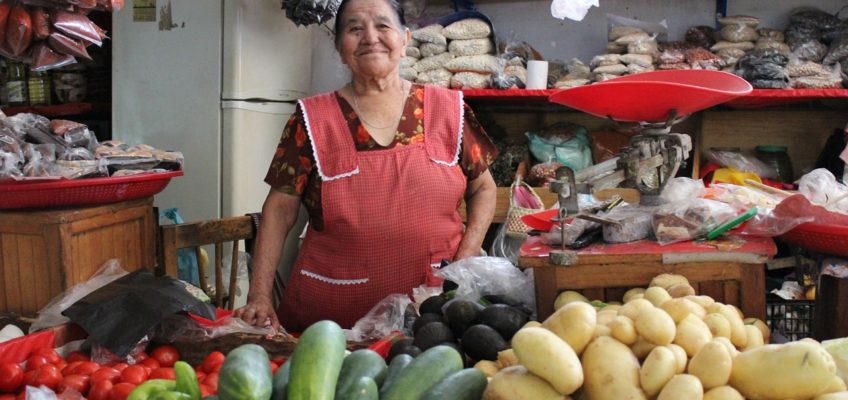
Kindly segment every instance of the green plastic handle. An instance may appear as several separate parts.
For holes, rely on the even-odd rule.
[[[721,224],[707,234],[707,239],[712,240],[723,234],[729,230],[734,228],[751,218],[757,214],[757,207],[753,207],[744,213]]]

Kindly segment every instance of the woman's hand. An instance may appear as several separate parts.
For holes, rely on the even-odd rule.
[[[271,299],[264,296],[259,296],[255,299],[249,299],[246,305],[236,310],[234,315],[251,325],[259,327],[264,327],[270,324],[274,330],[278,330],[280,326]]]

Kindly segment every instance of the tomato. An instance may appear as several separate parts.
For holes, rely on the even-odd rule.
[[[102,380],[107,380],[113,383],[119,383],[121,379],[121,372],[114,368],[110,367],[102,367],[90,375],[92,384],[98,382]]]
[[[92,382],[90,390],[87,396],[88,400],[109,400],[109,394],[113,387],[114,386],[112,382],[108,380],[100,380],[102,381]]]
[[[218,372],[212,372],[207,375],[202,383],[207,385],[212,389],[217,392],[218,383],[218,379],[219,375]]]
[[[198,381],[201,382],[203,381],[207,374],[205,372],[201,371],[196,371],[196,376]]]
[[[47,360],[47,358],[41,355],[31,355],[26,362],[26,371],[31,371],[35,370],[41,366],[49,363]]]
[[[217,371],[224,362],[225,356],[222,352],[218,351],[213,351],[204,359],[201,365],[202,370],[208,374]]]
[[[136,363],[138,363],[148,358],[149,358],[149,356],[146,352],[142,351],[137,354],[133,355],[133,359],[134,358]]]
[[[152,370],[165,366],[165,367],[169,367],[168,366],[162,365],[155,359],[153,358],[149,358],[144,360],[140,363],[135,365],[140,365],[148,367]]]
[[[134,389],[138,385],[134,384],[125,382],[114,385],[109,393],[108,400],[126,400],[129,395]]]
[[[270,365],[272,370],[272,374],[274,374],[278,368],[279,366],[278,364],[272,361],[270,361]]]
[[[154,369],[151,373],[149,377],[151,379],[163,379],[176,380],[174,369],[170,368],[163,367],[161,368]]]
[[[62,374],[65,375],[69,375],[73,374],[73,370],[84,361],[70,361],[65,367],[61,369]]]
[[[37,349],[34,354],[44,356],[50,364],[55,364],[59,363],[62,359],[60,355],[52,348],[48,347],[44,348]]]
[[[90,356],[87,354],[82,352],[76,351],[69,353],[66,359],[67,362],[80,361],[90,361]]]
[[[71,374],[82,375],[88,376],[101,368],[101,366],[95,362],[89,361],[84,361],[79,364],[73,369],[71,370]]]
[[[62,370],[69,364],[63,359],[61,359],[57,362],[52,364],[55,365],[60,371],[64,371]]]
[[[32,371],[25,374],[24,384],[36,387],[43,385],[55,390],[60,382],[62,381],[62,375],[58,368],[51,364],[45,364]],[[32,373],[27,380],[27,375],[31,372]]]
[[[151,353],[151,357],[156,360],[160,363],[162,367],[172,367],[175,362],[180,360],[180,356],[178,351],[175,347],[168,345],[163,345],[158,347]]]
[[[69,375],[64,377],[62,381],[58,386],[58,393],[62,393],[69,388],[75,390],[83,395],[88,391],[90,384],[90,377],[82,375]]]
[[[24,371],[19,364],[10,362],[0,363],[0,392],[15,392],[22,384],[24,377]]]
[[[200,384],[199,387],[200,387],[201,395],[202,399],[215,393],[210,386],[209,386],[205,384]]]
[[[137,385],[147,380],[148,376],[148,373],[144,367],[139,365],[133,365],[125,368],[121,373],[121,383],[129,383],[135,385]]]
[[[129,365],[125,363],[118,363],[111,366],[111,367],[119,371],[122,371]]]

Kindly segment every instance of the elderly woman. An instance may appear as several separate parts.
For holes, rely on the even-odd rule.
[[[395,0],[342,0],[335,22],[335,45],[343,63],[352,70],[351,82],[337,91],[303,99],[286,126],[265,180],[272,188],[263,206],[263,219],[257,239],[248,303],[236,314],[251,324],[280,323],[289,330],[300,331],[318,320],[331,319],[348,329],[387,294],[406,293],[423,284],[438,285],[433,273],[443,259],[457,260],[478,254],[494,211],[496,186],[488,169],[497,151],[457,91],[409,83],[399,77],[399,64],[410,38]],[[278,311],[272,308],[273,277],[285,239],[296,219],[301,202],[309,212],[309,226]],[[467,205],[467,223],[464,227],[457,208],[464,197]]]

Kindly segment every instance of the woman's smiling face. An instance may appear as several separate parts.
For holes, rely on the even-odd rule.
[[[407,41],[407,32],[401,25],[396,13],[385,0],[351,0],[342,14],[336,18],[342,18],[338,35],[337,49],[343,63],[349,66],[354,76],[377,77],[384,77],[398,68],[400,60],[404,54]]]

